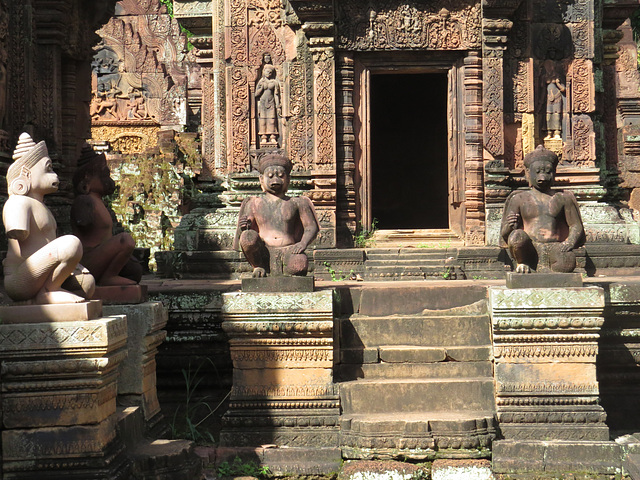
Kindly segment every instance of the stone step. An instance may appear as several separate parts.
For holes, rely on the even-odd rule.
[[[202,460],[195,454],[193,442],[185,440],[172,440],[162,439],[152,440],[145,437],[145,426],[144,415],[141,407],[119,407],[117,412],[118,418],[118,435],[125,445],[127,457],[131,460],[133,469],[132,478],[142,480],[160,478],[167,480],[192,480],[198,478],[202,470]]]
[[[374,457],[378,454],[388,455],[393,450],[405,450],[480,449],[487,449],[495,435],[495,423],[493,411],[478,411],[460,410],[453,412],[426,411],[416,412],[395,412],[383,414],[364,414],[343,415],[341,419],[341,445],[347,448],[349,458],[359,458],[358,449],[367,449],[366,454]],[[479,452],[468,452],[469,457],[476,456]]]
[[[342,364],[336,366],[335,375],[336,380],[341,382],[355,380],[359,378],[370,379],[428,378],[434,379],[441,378],[460,378],[491,377],[493,367],[491,361],[447,361],[438,363],[412,364],[403,363],[399,364],[385,363],[353,364]]]
[[[470,282],[447,282],[446,294],[443,294],[443,285],[435,285],[422,282],[411,284],[399,284],[365,285],[357,291],[350,292],[352,298],[343,300],[353,302],[353,313],[371,316],[401,315],[408,314],[421,314],[425,309],[432,310],[441,310],[440,315],[448,315],[446,311],[455,308],[471,305],[487,298],[487,287]],[[458,314],[458,312],[451,312],[451,314]]]
[[[357,315],[353,315],[348,318],[340,320],[340,348],[345,349],[399,345],[410,346],[437,347],[472,346],[485,346],[491,344],[490,318],[486,315],[438,316],[424,315],[376,317]]]
[[[494,386],[492,377],[473,377],[468,378],[408,379],[361,379],[340,384],[340,395],[343,414],[377,414],[395,412],[430,411],[439,412],[450,412],[474,410],[494,411]]]
[[[365,267],[365,270],[373,270],[388,267],[397,267],[414,268],[418,269],[428,267],[426,268],[444,267],[446,259],[444,258],[427,258],[419,257],[417,258],[405,258],[383,259],[379,259],[367,260]]]

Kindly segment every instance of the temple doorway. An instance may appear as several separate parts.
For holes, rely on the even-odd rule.
[[[420,73],[400,73],[388,71],[371,72],[369,96],[370,122],[369,126],[371,219],[375,219],[378,229],[446,229],[450,228],[449,207],[449,163],[447,117],[448,76],[446,72]]]

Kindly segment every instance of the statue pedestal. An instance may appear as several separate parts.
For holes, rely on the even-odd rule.
[[[222,327],[228,336],[233,364],[233,383],[229,409],[224,417],[220,441],[221,446],[233,447],[271,445],[304,448],[306,461],[313,463],[312,456],[322,454],[324,463],[327,448],[338,451],[338,434],[339,398],[333,382],[333,291],[303,293],[254,293],[236,292],[223,294],[222,314],[224,319]],[[281,471],[286,471],[288,467],[281,465]]]
[[[116,399],[118,368],[126,356],[127,320],[125,316],[114,316],[85,321],[61,321],[42,323],[22,323],[0,325],[0,360],[2,364],[2,407],[4,428],[2,434],[3,479],[60,478],[80,479],[93,478],[129,479],[128,467],[123,456],[123,446],[116,438]],[[69,305],[47,305],[62,310]],[[15,307],[7,308],[30,310],[33,306]]]
[[[167,332],[163,330],[168,320],[168,312],[161,302],[148,302],[136,305],[109,305],[102,308],[106,315],[126,315],[128,333],[127,348],[128,354],[125,360],[120,364],[118,384],[118,401],[120,405],[129,406],[142,406],[147,429],[152,432],[152,436],[161,438],[166,429],[162,424],[162,416],[156,388],[156,356],[158,352],[157,348],[164,340]]]
[[[600,461],[610,455],[609,429],[605,424],[606,415],[600,404],[596,367],[599,333],[604,320],[603,314],[605,302],[604,291],[598,287],[520,288],[491,287],[490,293],[495,369],[497,417],[504,440],[494,442],[493,453],[494,471],[498,473],[513,473],[521,467],[531,471],[573,471],[572,465],[581,464],[589,471],[603,468]],[[568,451],[575,452],[568,456],[562,456]],[[606,453],[597,454],[604,448]]]
[[[146,285],[128,285],[124,286],[97,286],[92,299],[101,300],[104,305],[140,304],[146,302],[148,298],[148,289]]]

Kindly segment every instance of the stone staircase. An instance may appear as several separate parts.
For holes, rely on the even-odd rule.
[[[456,279],[457,273],[454,265],[457,258],[458,248],[400,248],[390,249],[379,248],[366,250],[367,259],[365,265],[364,276],[365,280],[411,280],[434,279]]]
[[[491,335],[490,322],[483,290],[471,286],[447,287],[447,298],[441,298],[443,290],[426,286],[403,292],[397,289],[368,287],[362,292],[360,302],[369,296],[367,311],[359,311],[340,319],[340,363],[336,369],[336,379],[339,383],[342,409],[340,440],[344,458],[364,459],[385,458],[409,458],[420,460],[439,458],[480,458],[490,456],[489,447],[495,435]]]

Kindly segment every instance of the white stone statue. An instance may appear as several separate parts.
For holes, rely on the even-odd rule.
[[[53,170],[44,140],[36,145],[28,133],[23,133],[14,152],[14,161],[7,171],[7,181],[9,197],[3,209],[3,221],[8,239],[7,258],[3,261],[5,290],[13,301],[40,304],[79,303],[91,297],[95,288],[95,282],[90,273],[79,264],[83,251],[80,240],[71,234],[56,238],[56,222],[52,214],[43,202],[44,195],[57,191],[59,182],[57,174]]]

